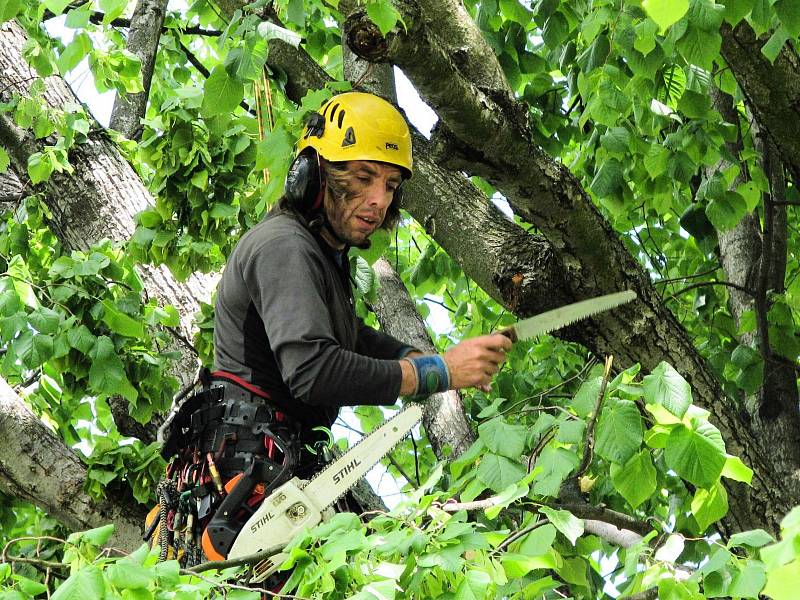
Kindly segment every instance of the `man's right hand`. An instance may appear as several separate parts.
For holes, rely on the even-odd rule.
[[[493,377],[499,370],[501,364],[505,359],[506,352],[512,348],[512,341],[507,337],[499,333],[495,333],[465,340],[452,347],[444,353],[443,357],[450,373],[450,389],[457,389],[475,387],[487,393],[491,390],[490,384]]]

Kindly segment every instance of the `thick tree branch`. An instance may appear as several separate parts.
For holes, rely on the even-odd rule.
[[[132,550],[141,545],[141,528],[146,510],[131,499],[117,497],[95,500],[83,491],[87,477],[87,469],[75,453],[34,414],[4,380],[0,377],[0,437],[3,441],[0,453],[0,492],[29,502],[39,507],[71,529],[80,530],[99,526],[114,521],[116,528],[110,544]]]
[[[130,139],[139,139],[142,131],[141,122],[145,115],[162,26],[164,21],[168,0],[138,0],[131,20],[127,38],[127,50],[139,58],[141,63],[142,92],[129,94],[118,92],[111,112],[110,128],[118,131]]]

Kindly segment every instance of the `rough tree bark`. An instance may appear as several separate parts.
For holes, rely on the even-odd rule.
[[[130,139],[139,139],[142,130],[140,122],[145,115],[162,26],[164,21],[168,0],[138,0],[132,16],[127,39],[127,49],[140,59],[143,88],[142,92],[130,94],[117,93],[111,115],[110,128],[118,131]]]
[[[549,241],[563,269],[573,295],[579,299],[630,287],[638,292],[640,300],[594,319],[584,326],[561,332],[599,354],[613,354],[622,365],[639,361],[649,370],[666,359],[687,377],[694,390],[696,401],[711,411],[732,452],[739,455],[757,470],[752,489],[730,485],[731,510],[723,528],[729,530],[765,526],[774,530],[781,516],[799,500],[796,492],[788,489],[782,478],[770,470],[764,458],[767,449],[736,411],[729,410],[728,400],[680,325],[663,305],[644,272],[600,214],[575,177],[536,146],[527,121],[525,107],[517,103],[507,86],[499,88],[492,78],[470,79],[475,66],[497,59],[483,40],[474,44],[475,36],[457,35],[446,40],[428,30],[426,15],[427,1],[415,3],[397,2],[408,31],[383,38],[361,10],[348,18],[348,43],[365,59],[395,63],[405,71],[423,97],[443,121],[434,137],[440,151],[437,155],[449,167],[484,176],[503,192],[518,215],[535,224]],[[437,12],[447,9],[447,20],[456,20],[462,25],[455,32],[476,27],[458,1],[448,0],[437,4]],[[457,57],[464,54],[479,58],[464,66]]]
[[[39,507],[68,527],[77,530],[93,528],[111,522],[115,523],[115,531],[110,544],[130,552],[142,544],[141,527],[145,512],[140,505],[115,498],[95,500],[83,491],[87,476],[87,469],[74,452],[31,411],[4,379],[0,378],[0,437],[3,441],[0,453],[0,492],[27,501]]]
[[[763,324],[754,331],[742,334],[739,343],[759,348],[758,339],[766,320],[766,292],[760,288],[761,275],[765,269],[769,277],[769,288],[780,293],[784,288],[786,257],[786,208],[772,206],[772,202],[765,202],[762,210],[771,210],[776,217],[772,239],[777,240],[772,252],[764,253],[765,240],[758,211],[747,213],[738,224],[730,230],[717,232],[720,260],[727,280],[745,289],[729,288],[729,307],[737,325],[741,325],[744,314],[748,311],[759,313],[758,322]],[[800,467],[800,406],[798,406],[796,374],[768,351],[763,358],[765,362],[764,384],[756,397],[741,401],[750,416],[755,434],[761,439],[772,440],[773,451],[766,456],[777,473],[781,473],[789,480],[796,481]],[[731,96],[713,87],[711,96],[714,106],[727,122],[738,126],[739,118]],[[767,168],[768,173],[780,170],[780,176],[770,177],[773,189],[772,195],[780,194],[783,187],[783,168],[775,159]],[[725,144],[731,156],[738,156],[742,149],[742,140]],[[723,159],[707,176],[731,166],[728,162]],[[740,173],[732,184],[732,190],[745,180],[745,173]],[[752,126],[754,139],[758,137],[758,126]],[[763,154],[770,151],[759,143]]]
[[[757,121],[766,131],[777,147],[780,155],[793,173],[795,179],[800,178],[800,59],[791,44],[785,44],[773,63],[760,51],[769,38],[770,32],[760,39],[744,19],[733,28],[725,21],[721,27],[722,42],[721,53],[733,72]]]

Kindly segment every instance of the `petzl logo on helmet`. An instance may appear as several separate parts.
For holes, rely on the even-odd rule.
[[[389,142],[386,142],[385,146],[388,151],[388,149],[395,150],[399,150],[399,148],[397,144]]]
[[[350,146],[355,144],[356,142],[354,131],[352,127],[349,127],[346,131],[345,136],[342,142],[341,146],[344,147]]]

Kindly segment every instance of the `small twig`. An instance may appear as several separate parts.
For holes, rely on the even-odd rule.
[[[646,522],[637,519],[629,515],[600,506],[595,506],[585,502],[578,503],[567,503],[559,505],[559,508],[567,510],[577,517],[585,519],[590,519],[611,524],[621,529],[626,529],[644,536],[654,529],[651,525]]]
[[[613,362],[613,356],[607,356],[605,360],[605,367],[600,389],[597,397],[592,415],[587,425],[586,434],[586,441],[582,461],[574,477],[578,478],[583,475],[590,465],[593,456],[594,438],[594,432],[605,394]]]
[[[482,510],[494,507],[496,503],[495,497],[469,502],[462,502],[450,501],[440,505],[440,508],[446,512],[453,513],[463,510],[467,511]]]
[[[546,524],[550,523],[549,519],[545,517],[533,524],[525,528],[510,535],[497,546],[490,554],[496,554],[502,551],[512,543],[538,528]]]
[[[416,480],[416,486],[421,488],[421,481],[419,463],[419,457],[418,450],[415,438],[412,431],[410,431],[409,436],[411,440],[414,453],[414,461]]]
[[[1,555],[0,556],[0,562],[7,562],[7,556],[8,550],[12,545],[21,541],[38,541],[42,540],[58,542],[64,544],[72,543],[59,538],[48,536],[24,536],[10,540],[4,547]]]
[[[214,569],[221,570],[228,568],[241,566],[246,564],[255,563],[270,557],[281,552],[284,548],[286,544],[276,544],[259,552],[233,559],[229,559],[218,561],[208,561],[189,568],[185,569],[186,572],[193,575]]]
[[[658,593],[658,588],[652,588],[636,594],[625,596],[620,596],[620,600],[657,600],[659,592]]]
[[[197,357],[199,357],[199,353],[194,346],[177,328],[173,327],[166,327],[165,329],[174,337],[178,340],[191,352]]]
[[[394,466],[403,478],[407,480],[411,484],[413,484],[413,480],[410,475],[406,473],[402,467],[392,455],[391,453],[386,456],[392,466]]]
[[[706,286],[720,285],[733,288],[752,296],[755,295],[753,291],[743,286],[725,281],[709,281],[705,282],[701,282],[690,285],[676,292],[670,296],[664,299],[665,304],[678,296],[694,289]]]
[[[658,280],[654,282],[654,285],[658,285],[672,283],[680,281],[702,277],[710,275],[717,271],[720,267],[714,267],[714,268],[704,272],[691,275],[681,276],[677,277]]]
[[[533,463],[535,459],[542,450],[547,443],[554,437],[556,429],[554,425],[544,434],[537,445],[532,452],[528,460],[527,468],[527,472],[530,473],[532,468]]]
[[[59,562],[47,561],[42,559],[28,558],[17,556],[5,556],[3,562],[33,564],[31,565],[44,567],[48,569],[64,569],[69,566]]]

